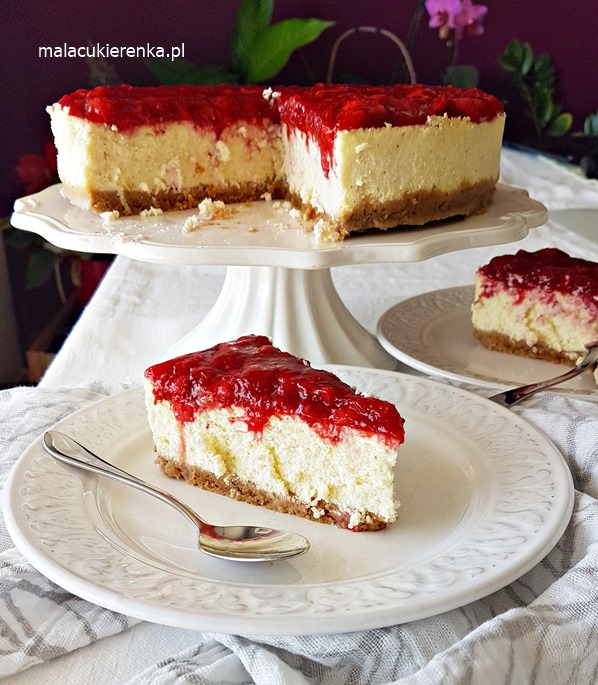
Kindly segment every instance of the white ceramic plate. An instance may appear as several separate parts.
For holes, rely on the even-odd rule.
[[[573,503],[572,478],[561,454],[548,439],[509,410],[457,388],[392,372],[331,366],[346,381],[396,403],[406,420],[407,439],[401,449],[397,475],[400,519],[382,532],[356,533],[247,505],[165,478],[153,462],[152,447],[140,388],[110,397],[65,418],[57,426],[116,464],[173,492],[216,523],[239,522],[288,528],[306,535],[313,545],[308,553],[293,560],[271,564],[246,564],[209,558],[196,549],[194,528],[167,505],[123,485],[65,467],[44,454],[40,438],[21,456],[8,481],[4,506],[6,523],[17,546],[28,560],[53,581],[77,595],[108,608],[150,621],[193,629],[242,634],[312,634],[374,628],[424,618],[466,604],[506,586],[537,564],[554,547],[569,521]]]
[[[418,371],[459,381],[472,383],[486,387],[514,387],[554,377],[567,371],[570,367],[489,350],[483,347],[475,338],[471,329],[471,306],[473,299],[474,286],[464,286],[429,292],[400,302],[384,313],[378,322],[377,335],[382,346],[397,359]],[[569,395],[592,401],[598,401],[598,389],[591,372],[587,372],[559,386],[551,388],[550,392]]]
[[[121,254],[142,261],[177,264],[205,264],[269,266],[302,269],[312,269],[354,264],[417,261],[455,250],[511,242],[524,238],[530,229],[544,224],[547,216],[546,207],[530,198],[526,190],[499,184],[486,213],[464,219],[436,222],[427,226],[355,235],[340,243],[315,244],[311,232],[312,222],[306,222],[292,215],[278,203],[261,201],[227,206],[227,215],[191,232],[183,232],[183,224],[196,210],[170,212],[154,217],[124,217],[105,223],[99,215],[73,206],[60,193],[60,185],[52,186],[36,194],[17,200],[11,223],[18,228],[35,232],[62,248],[100,253]]]

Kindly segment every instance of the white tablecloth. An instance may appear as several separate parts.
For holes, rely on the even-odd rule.
[[[355,633],[305,637],[252,638],[199,632],[156,625],[110,612],[76,598],[47,580],[23,559],[0,522],[0,674],[11,683],[192,683],[409,683],[594,683],[598,677],[598,404],[544,392],[513,409],[550,437],[561,450],[573,474],[577,496],[572,520],[562,539],[544,561],[518,581],[484,599],[433,618],[392,627]],[[144,368],[201,321],[216,300],[225,276],[225,268],[152,265],[118,257],[49,370],[36,388],[18,388],[0,393],[0,486],[3,490],[9,471],[26,446],[59,419],[101,397],[140,383]],[[549,208],[549,222],[518,243],[467,250],[416,263],[337,267],[331,271],[338,292],[352,314],[373,334],[380,315],[399,300],[439,288],[470,284],[476,267],[498,253],[552,246],[598,262],[598,184],[551,160],[505,149],[502,162],[502,182],[523,187]]]

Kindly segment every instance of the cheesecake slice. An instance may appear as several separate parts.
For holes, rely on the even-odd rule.
[[[519,251],[514,255],[498,256],[477,270],[475,277],[475,293],[472,308],[472,322],[474,335],[487,348],[512,354],[547,360],[572,366],[586,354],[585,344],[598,339],[598,264],[582,259],[571,257],[562,251],[554,248],[546,248],[535,252]]]
[[[146,370],[144,378],[147,413],[160,468],[168,476],[182,479],[207,490],[278,511],[356,531],[377,530],[396,520],[398,504],[394,492],[394,470],[399,446],[404,440],[404,422],[394,404],[360,394],[327,370],[314,369],[308,362],[274,347],[265,336],[244,336],[238,339],[154,365]]]

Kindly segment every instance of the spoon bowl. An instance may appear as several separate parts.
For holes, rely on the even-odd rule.
[[[598,339],[585,345],[587,352],[584,358],[572,369],[558,376],[545,380],[511,389],[489,397],[488,399],[505,407],[510,407],[514,405],[539,391],[558,385],[579,375],[589,368],[598,363]]]
[[[218,526],[207,522],[186,504],[169,493],[136,477],[103,459],[67,435],[55,430],[44,433],[43,444],[45,451],[56,459],[71,466],[110,478],[124,484],[129,485],[168,504],[187,518],[198,529],[198,548],[209,556],[247,562],[272,561],[294,557],[306,553],[310,546],[309,541],[303,536],[293,532],[258,526],[235,525],[229,526]]]

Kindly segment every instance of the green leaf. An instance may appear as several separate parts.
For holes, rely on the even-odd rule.
[[[517,55],[515,55],[516,49],[514,45],[517,41],[511,41],[503,53],[499,56],[498,61],[499,66],[505,70],[514,72],[518,71],[519,65],[519,59]]]
[[[13,229],[8,235],[6,239],[6,244],[13,248],[20,249],[35,245],[39,247],[44,244],[44,239],[37,234],[32,233],[28,231],[17,229]]]
[[[536,117],[541,128],[544,128],[550,122],[554,115],[552,96],[550,90],[543,89],[536,92],[535,103]]]
[[[238,83],[241,77],[238,73],[226,68],[214,65],[198,65],[183,59],[171,60],[167,58],[155,58],[145,61],[148,67],[160,84],[167,85],[192,84],[197,85],[210,85],[222,83]]]
[[[476,67],[469,65],[448,66],[445,75],[445,84],[461,88],[473,88],[478,86],[479,78],[479,74]]]
[[[574,119],[570,113],[561,113],[550,122],[545,132],[547,136],[561,136],[568,132],[571,127]]]
[[[584,121],[583,131],[584,135],[589,136],[598,136],[598,112],[595,114],[588,115]]]
[[[56,255],[45,249],[41,249],[30,254],[26,276],[26,288],[29,290],[40,287],[46,283],[51,276],[57,259]]]
[[[520,61],[519,68],[519,72],[524,76],[528,74],[534,63],[534,56],[533,51],[529,43],[523,43],[522,48]]]
[[[285,66],[294,50],[310,43],[317,39],[323,31],[334,23],[315,19],[287,19],[271,26],[256,40],[250,53],[247,72],[247,79],[249,83],[259,83],[272,78]]]
[[[274,6],[274,0],[243,0],[236,17],[232,43],[232,60],[234,68],[243,73],[247,73],[249,67],[251,51],[258,37],[266,31],[271,23]]]
[[[533,66],[533,77],[535,82],[542,85],[544,87],[552,87],[554,83],[554,68],[550,56],[546,54],[541,54],[536,59]]]
[[[505,70],[517,72],[523,75],[527,74],[533,62],[533,52],[531,46],[527,43],[523,43],[517,40],[512,40],[506,47],[504,52],[498,59],[499,65]]]

